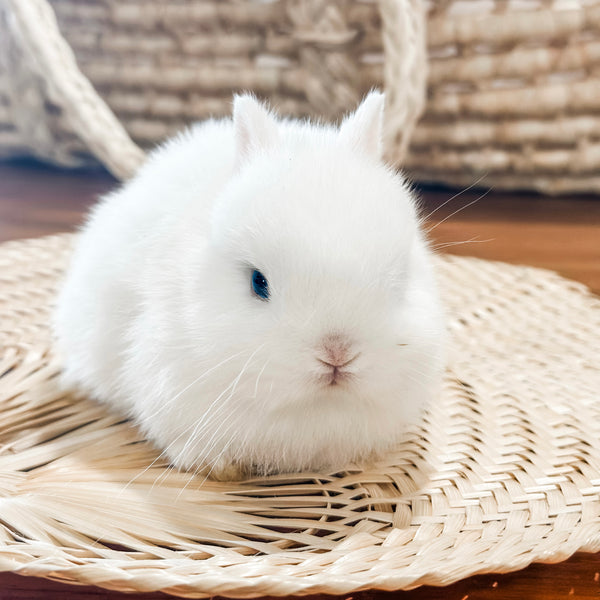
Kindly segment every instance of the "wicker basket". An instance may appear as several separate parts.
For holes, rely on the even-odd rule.
[[[406,589],[425,584],[442,585],[482,571],[511,571],[535,561],[553,562],[565,559],[577,550],[600,551],[600,301],[579,285],[542,270],[449,256],[438,258],[437,269],[448,311],[453,346],[442,396],[404,444],[367,471],[354,466],[340,473],[305,473],[237,483],[217,483],[172,470],[121,416],[82,397],[61,392],[55,379],[61,365],[53,353],[47,322],[57,283],[71,249],[72,237],[67,235],[3,244],[0,251],[0,569],[126,591],[163,591],[192,598],[222,595],[237,597],[322,593],[348,594],[361,589]]]
[[[387,93],[388,153],[391,160],[406,167],[416,179],[466,185],[485,175],[482,184],[508,188],[533,188],[550,193],[600,190],[600,1],[591,0],[448,0],[429,2],[425,29],[423,0],[275,0],[269,2],[226,0],[51,0],[60,26],[82,70],[136,142],[146,148],[195,119],[230,113],[231,92],[248,88],[268,98],[286,114],[313,115],[334,119],[354,106],[368,88],[384,85]],[[52,19],[27,9],[41,0],[0,0],[0,153],[5,156],[29,152],[67,165],[80,164],[90,151],[119,175],[126,176],[142,158],[107,115],[73,118],[71,114],[97,104],[85,84],[85,103],[64,94],[67,52],[58,63],[39,58],[54,51],[48,35]],[[426,68],[425,42],[428,46],[427,109],[413,136],[411,131],[423,105]],[[106,152],[107,137],[113,137],[113,148]]]

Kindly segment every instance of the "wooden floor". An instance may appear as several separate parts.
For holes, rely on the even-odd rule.
[[[579,197],[556,199],[530,194],[506,194],[491,192],[480,200],[481,191],[467,191],[450,200],[453,192],[432,189],[422,191],[423,214],[432,216],[427,220],[433,242],[442,251],[553,269],[565,276],[584,283],[600,294],[600,197]],[[85,212],[100,194],[114,186],[114,181],[106,174],[92,172],[73,174],[27,165],[0,166],[0,241],[48,234],[73,229],[80,223]],[[600,599],[600,555],[579,554],[558,565],[533,565],[520,572],[502,575],[495,574],[472,577],[445,588],[424,587],[413,591],[396,593],[366,592],[353,595],[354,600],[382,600],[387,597],[402,600],[512,600]],[[88,587],[82,588],[11,574],[0,574],[0,600],[16,599],[79,598],[124,598],[132,596]],[[161,594],[141,594],[134,597],[141,599],[168,598]]]

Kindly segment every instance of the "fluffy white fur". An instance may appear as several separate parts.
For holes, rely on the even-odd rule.
[[[55,333],[65,363],[64,380],[127,412],[178,467],[201,470],[218,478],[238,477],[241,473],[331,469],[368,458],[395,443],[408,422],[413,424],[439,387],[443,358],[443,322],[426,243],[419,229],[413,196],[401,177],[383,164],[380,154],[382,95],[374,92],[338,128],[276,118],[251,96],[235,97],[233,120],[205,121],[157,149],[132,181],[97,205],[85,225],[60,295],[55,318]],[[337,386],[323,384],[319,350],[326,335],[344,335],[357,359],[348,367],[352,378]],[[254,267],[266,275],[271,295],[267,302],[252,293],[250,279]]]

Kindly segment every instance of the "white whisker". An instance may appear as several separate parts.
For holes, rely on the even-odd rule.
[[[155,417],[159,414],[164,410],[173,404],[178,398],[192,387],[198,383],[204,378],[208,375],[234,358],[242,354],[241,350],[240,352],[236,353],[207,370],[186,386],[172,398],[166,402],[154,413],[146,418],[151,419]]]
[[[221,410],[224,408],[235,393],[238,384],[251,361],[258,351],[261,350],[264,344],[262,344],[254,350],[243,366],[240,372],[230,386],[219,395],[219,399],[224,395],[228,388],[232,386],[230,394],[223,402],[221,406]],[[178,457],[182,459],[192,443],[200,437],[198,434],[198,430],[211,410],[209,408],[205,413],[188,439]],[[219,431],[220,427],[213,433],[211,439],[206,443],[210,443],[214,436]],[[214,401],[211,406],[215,403]]]
[[[427,234],[429,234],[446,221],[482,199],[492,190],[488,188],[484,193],[474,200],[468,203],[464,206],[456,210],[437,223],[426,231]]]
[[[260,380],[261,377],[268,364],[270,359],[268,359],[265,363],[265,364],[262,368],[257,377],[255,385],[254,393],[252,397],[254,399],[256,399],[258,394],[258,388]]]
[[[437,251],[441,249],[457,245],[460,245],[470,243],[485,243],[490,242],[495,240],[492,239],[480,240],[476,237],[468,240],[457,241],[444,243],[436,244],[430,247],[435,251]]]
[[[433,210],[426,216],[422,218],[423,222],[429,220],[432,216],[434,214],[453,200],[459,197],[466,192],[470,190],[479,184],[487,174],[487,172],[482,175],[475,181],[467,187],[455,194]]]

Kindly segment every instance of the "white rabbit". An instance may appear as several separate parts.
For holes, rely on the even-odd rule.
[[[373,91],[339,128],[277,118],[249,94],[234,98],[233,120],[203,122],[156,149],[134,179],[96,205],[83,229],[56,306],[55,333],[64,364],[64,381],[127,413],[176,466],[228,480],[245,474],[334,469],[378,455],[398,441],[407,425],[415,422],[439,388],[443,366],[445,330],[428,247],[419,226],[413,195],[401,176],[383,163],[381,155],[383,95]]]

